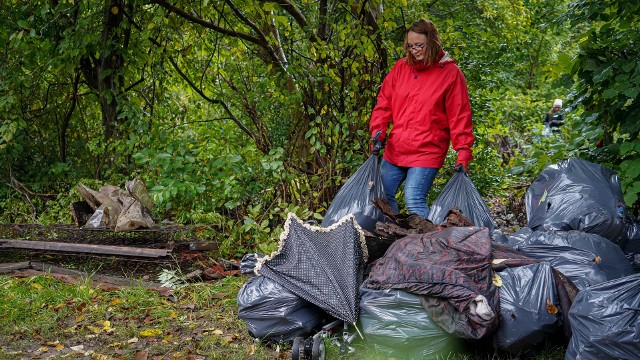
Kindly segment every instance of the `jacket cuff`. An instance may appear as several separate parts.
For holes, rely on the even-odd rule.
[[[472,161],[473,157],[471,149],[459,149],[456,163],[465,162],[463,163],[468,163]]]

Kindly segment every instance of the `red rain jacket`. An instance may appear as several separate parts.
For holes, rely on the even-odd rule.
[[[384,151],[384,159],[397,166],[408,167],[421,167],[440,168],[444,163],[450,142],[458,154],[456,165],[462,161],[467,163],[473,159],[471,148],[474,142],[472,130],[472,117],[466,81],[462,72],[453,60],[444,51],[439,63],[430,67],[418,65],[410,66],[402,59],[397,62],[384,80],[370,122],[370,130],[373,137],[378,130],[382,130],[384,136],[390,124],[393,124]]]

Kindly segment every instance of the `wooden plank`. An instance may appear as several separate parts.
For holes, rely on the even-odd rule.
[[[0,264],[0,274],[8,273],[13,271],[16,270],[26,269],[30,267],[30,262],[21,262],[17,263],[6,263]]]
[[[13,248],[37,250],[83,253],[89,253],[107,255],[116,255],[125,256],[146,257],[155,258],[167,256],[171,254],[171,250],[165,249],[155,249],[141,248],[118,246],[70,243],[35,241],[5,239],[0,239],[0,248]]]

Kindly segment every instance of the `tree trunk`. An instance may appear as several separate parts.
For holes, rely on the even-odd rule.
[[[116,44],[122,45],[124,37],[123,32],[120,26],[123,19],[123,0],[106,0],[104,8],[102,39],[102,47],[99,54],[91,54],[81,59],[81,69],[88,86],[96,93],[102,112],[102,119],[105,140],[119,137],[118,130],[121,120],[118,116],[118,97],[121,85],[117,80],[117,72],[124,64],[124,58],[116,49]]]

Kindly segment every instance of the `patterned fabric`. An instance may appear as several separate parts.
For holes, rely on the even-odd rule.
[[[492,252],[488,228],[470,227],[453,227],[438,231],[416,235],[410,235],[395,242],[387,251],[385,256],[376,261],[369,275],[368,287],[375,289],[395,289],[423,295],[422,302],[431,318],[446,331],[460,338],[479,339],[491,334],[498,327],[499,295],[496,286],[492,283],[493,273],[491,268]],[[483,297],[493,312],[489,315],[475,311],[481,304],[477,300]]]
[[[354,324],[359,314],[359,287],[362,282],[366,255],[366,246],[363,233],[352,214],[347,216],[329,228],[322,228],[305,224],[290,213],[282,232],[279,250],[257,262],[255,272],[271,279],[302,298],[316,305],[334,317]]]

